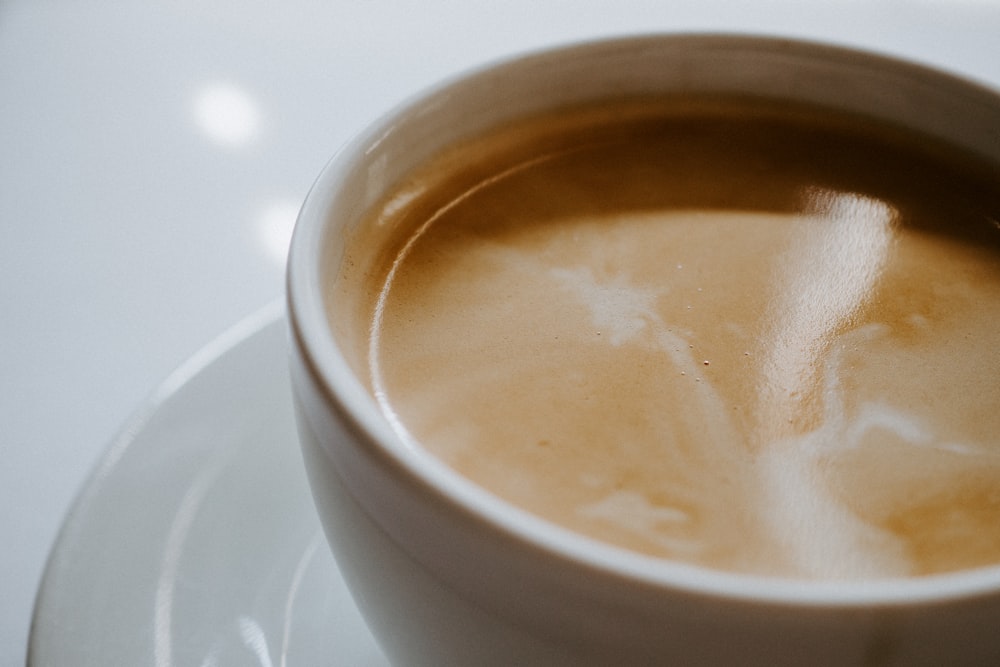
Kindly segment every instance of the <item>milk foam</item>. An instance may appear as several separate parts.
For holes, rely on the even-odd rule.
[[[863,330],[835,336],[871,292],[889,247],[893,213],[885,204],[850,195],[838,199],[827,192],[816,215],[828,219],[822,234],[793,240],[777,281],[779,293],[771,300],[776,328],[770,331],[757,386],[762,387],[758,429],[746,436],[730,421],[724,401],[708,379],[697,376],[702,367],[692,353],[693,345],[655,310],[656,290],[629,285],[626,276],[616,275],[603,284],[596,281],[589,267],[549,269],[562,289],[587,308],[592,328],[615,348],[647,332],[650,345],[665,354],[680,373],[695,378],[691,431],[704,430],[704,447],[754,449],[760,492],[760,516],[792,567],[801,574],[819,578],[852,578],[906,574],[910,568],[900,539],[860,520],[825,490],[817,472],[821,456],[845,447],[855,447],[871,427],[888,428],[914,445],[928,441],[927,431],[917,427],[913,417],[868,402],[857,417],[849,420],[839,393],[839,359],[836,353],[824,355],[824,350],[872,334]],[[651,504],[645,495],[629,490],[617,490],[578,510],[582,516],[615,524],[677,555],[694,556],[702,549],[700,542],[671,537],[669,526],[689,523],[692,517],[683,508]],[[822,400],[823,417],[816,429],[800,436],[780,438],[800,407],[784,397],[808,394],[811,387],[799,385],[814,375],[812,368],[826,356]]]
[[[551,300],[563,324],[553,331],[581,362],[544,369],[552,385],[533,400],[562,402],[566,384],[609,381],[587,365],[600,348],[626,353],[616,373],[628,377],[630,358],[655,366],[651,403],[641,406],[664,442],[688,450],[674,457],[672,478],[646,489],[622,487],[612,478],[649,463],[644,459],[602,467],[585,466],[575,473],[580,487],[587,489],[567,520],[579,530],[605,536],[606,527],[632,547],[697,563],[722,542],[721,566],[822,578],[864,578],[906,575],[914,571],[904,539],[858,513],[832,488],[824,466],[845,451],[875,445],[888,434],[912,449],[940,448],[962,453],[973,467],[982,456],[997,456],[987,445],[943,441],[924,417],[892,404],[891,399],[867,400],[849,406],[845,398],[845,350],[858,350],[891,335],[887,324],[853,324],[888,256],[891,211],[874,205],[866,213],[876,217],[859,232],[855,221],[827,228],[821,236],[805,243],[794,232],[809,222],[796,216],[655,214],[619,218],[614,225],[631,231],[643,243],[641,230],[657,226],[711,225],[710,216],[725,228],[748,223],[790,231],[783,242],[796,261],[778,261],[754,287],[777,286],[757,316],[764,325],[719,321],[707,327],[723,330],[721,343],[742,351],[723,362],[685,320],[712,292],[686,286],[684,298],[672,293],[671,280],[636,277],[623,262],[613,269],[563,263],[556,251],[564,234],[556,233],[542,245],[492,242],[465,249],[464,264],[493,267],[482,288],[505,284],[514,295],[495,312],[475,286],[459,283],[463,268],[453,266],[459,290],[410,305],[409,321],[422,309],[434,310],[434,325],[425,332],[408,331],[405,367],[424,379],[416,391],[395,392],[382,367],[373,364],[377,395],[400,414],[394,423],[411,442],[422,442],[480,481],[503,475],[501,495],[513,492],[540,499],[550,493],[546,476],[488,461],[493,445],[480,449],[498,402],[538,380],[531,319],[520,319],[543,298]],[[736,406],[749,400],[717,386],[716,375],[729,382],[735,357],[755,390],[753,408],[742,420],[733,418]],[[585,243],[596,259],[613,255],[599,232]],[[524,434],[508,424],[502,438],[531,438],[538,416],[527,419]],[[498,334],[509,358],[497,367],[487,361]],[[599,230],[593,221],[578,221],[578,244],[583,229]],[[705,498],[704,485],[720,485],[715,497]],[[510,338],[521,326],[529,329],[521,342]],[[481,362],[464,365],[460,358],[471,353]],[[518,321],[510,330],[499,325],[507,317]],[[844,270],[846,253],[858,263]],[[484,328],[469,327],[469,319],[479,319]],[[864,260],[858,260],[856,246],[865,248]],[[446,286],[448,275],[433,283]],[[784,233],[770,232],[777,243]],[[602,437],[618,437],[613,428]],[[476,409],[486,415],[479,424]]]
[[[598,151],[591,165],[581,153],[562,163],[548,155],[507,166],[435,208],[393,257],[373,306],[368,364],[373,392],[394,428],[414,447],[425,447],[480,485],[517,505],[586,535],[644,553],[727,570],[826,579],[864,579],[905,576],[1000,562],[1000,456],[995,322],[1000,320],[1000,270],[994,250],[909,225],[913,204],[805,180],[792,188],[803,167],[790,163],[784,186],[795,205],[691,207],[647,203],[650,164],[671,174],[682,200],[699,184],[681,155],[675,164],[640,145],[636,161]],[[761,183],[744,175],[759,167],[754,156],[735,182],[758,205]],[[411,204],[405,196],[382,213],[391,217]],[[840,167],[853,178],[857,163]]]

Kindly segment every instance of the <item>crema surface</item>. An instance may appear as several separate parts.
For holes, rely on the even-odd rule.
[[[863,579],[927,574],[1000,563],[1000,194],[995,171],[892,129],[852,119],[733,101],[662,101],[567,113],[523,122],[449,152],[399,186],[368,221],[385,232],[374,260],[344,262],[341,278],[364,282],[366,369],[372,392],[399,434],[506,501],[579,533],[641,553],[729,571],[824,579]]]

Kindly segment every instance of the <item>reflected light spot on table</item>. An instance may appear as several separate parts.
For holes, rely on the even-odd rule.
[[[213,83],[202,88],[195,97],[193,109],[195,121],[199,129],[211,140],[220,145],[236,147],[249,143],[258,133],[260,122],[260,113],[257,105],[251,96],[238,86],[227,83]]]

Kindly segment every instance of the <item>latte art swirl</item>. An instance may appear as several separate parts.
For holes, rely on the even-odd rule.
[[[803,109],[779,110],[748,102],[679,103],[661,101],[538,118],[457,149],[409,180],[372,214],[387,237],[377,258],[345,262],[341,279],[365,282],[368,292],[368,375],[373,393],[399,434],[510,503],[585,535],[641,553],[723,570],[820,579],[866,579],[926,574],[1000,563],[1000,333],[1000,228],[1000,185],[990,177],[897,131]]]

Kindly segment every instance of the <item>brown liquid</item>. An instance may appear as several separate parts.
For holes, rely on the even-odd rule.
[[[451,152],[401,186],[372,217],[383,251],[370,263],[350,254],[339,277],[363,284],[369,297],[359,304],[371,388],[398,430],[497,496],[575,531],[636,551],[725,570],[818,578],[865,578],[926,574],[1000,562],[1000,193],[994,168],[968,165],[895,130],[748,103],[666,101],[538,118]],[[372,236],[359,235],[355,249],[373,243]]]

